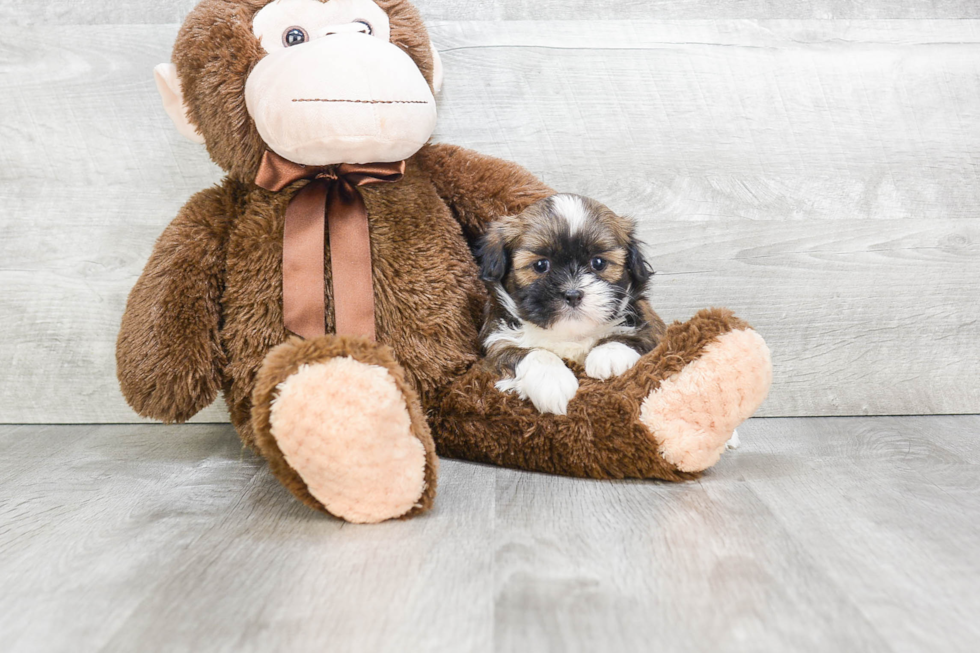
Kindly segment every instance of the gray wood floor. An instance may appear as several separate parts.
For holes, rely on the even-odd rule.
[[[642,482],[589,482],[444,461],[437,509],[421,519],[366,527],[347,525],[309,511],[290,499],[255,456],[243,451],[229,426],[0,426],[0,648],[6,651],[213,651],[633,651],[980,651],[980,472],[980,416],[955,417],[759,419],[740,428],[744,445],[699,482],[677,485]]]

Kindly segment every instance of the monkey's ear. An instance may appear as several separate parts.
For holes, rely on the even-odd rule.
[[[442,88],[444,79],[444,70],[440,54],[433,44],[430,41],[430,47],[433,59],[433,86],[434,94],[439,94]]]
[[[497,226],[491,226],[487,233],[481,238],[477,246],[476,254],[480,267],[480,273],[482,281],[500,283],[508,271],[509,257],[501,228]]]
[[[170,117],[179,133],[186,138],[196,143],[204,144],[204,138],[190,121],[188,117],[180,84],[175,65],[171,63],[158,64],[153,70],[157,88],[161,96],[165,110]]]
[[[627,258],[626,267],[631,280],[635,286],[641,287],[646,284],[654,273],[651,267],[644,258],[641,248],[642,244],[634,238],[627,247]]]

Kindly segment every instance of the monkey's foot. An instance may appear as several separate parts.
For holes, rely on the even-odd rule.
[[[729,331],[718,337],[705,347],[700,356],[660,383],[659,387],[648,394],[641,405],[640,420],[659,446],[659,453],[667,462],[684,472],[700,472],[714,465],[719,459],[737,426],[751,416],[766,397],[771,383],[771,362],[768,348],[763,340],[754,330],[748,328]]]
[[[434,497],[437,462],[429,430],[414,395],[387,349],[358,340],[327,336],[307,341],[290,341],[271,352],[259,375],[254,400],[256,409],[266,405],[268,410],[256,410],[253,419],[259,447],[282,482],[304,502],[353,523],[374,523],[415,514],[429,507]]]

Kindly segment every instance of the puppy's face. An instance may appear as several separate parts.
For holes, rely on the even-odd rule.
[[[617,215],[596,201],[576,195],[560,194],[534,204],[519,215],[505,218],[493,224],[482,241],[478,253],[483,278],[495,293],[495,298],[511,317],[532,323],[542,328],[560,328],[573,332],[585,332],[598,326],[622,319],[631,300],[642,295],[651,273],[642,255],[634,234],[635,225],[631,220]]]

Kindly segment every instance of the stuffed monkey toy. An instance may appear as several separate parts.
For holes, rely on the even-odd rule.
[[[419,14],[407,0],[203,0],[191,13],[177,36],[172,63],[156,67],[156,79],[166,110],[182,134],[205,145],[212,159],[228,173],[223,183],[194,195],[162,234],[129,297],[116,347],[118,376],[125,398],[141,416],[182,423],[223,394],[240,439],[265,458],[277,479],[306,505],[351,522],[368,523],[417,515],[433,505],[439,455],[535,471],[591,478],[691,479],[717,462],[733,429],[753,413],[767,394],[772,371],[766,343],[747,324],[723,309],[702,310],[690,321],[663,327],[659,345],[624,374],[603,382],[580,375],[580,388],[563,415],[541,414],[527,401],[495,389],[496,377],[481,362],[479,331],[487,296],[470,248],[489,223],[553,194],[553,190],[517,165],[446,144],[430,144],[443,69]]]

